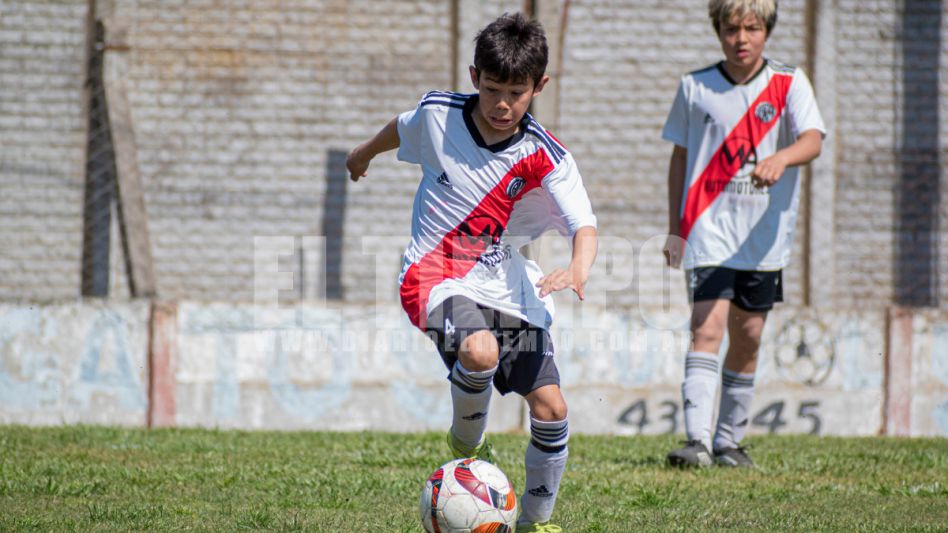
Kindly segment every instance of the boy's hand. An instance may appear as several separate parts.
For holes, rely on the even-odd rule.
[[[564,269],[558,268],[542,278],[536,283],[536,287],[540,288],[540,298],[545,297],[553,292],[570,288],[576,293],[580,300],[584,300],[584,290],[585,284],[588,278],[588,273],[583,273],[577,268]]]
[[[371,158],[366,158],[364,155],[363,145],[359,145],[348,154],[346,162],[346,166],[350,174],[350,179],[355,182],[356,182],[362,177],[366,176]]]
[[[782,155],[778,153],[763,160],[756,165],[751,175],[751,180],[755,187],[769,187],[775,184],[783,174],[787,165]]]
[[[681,264],[685,242],[679,235],[668,235],[663,250],[667,265],[673,268],[679,268]]]

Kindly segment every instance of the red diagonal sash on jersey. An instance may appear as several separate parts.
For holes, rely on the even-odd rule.
[[[697,220],[724,190],[724,186],[738,173],[749,155],[777,122],[786,104],[787,95],[793,76],[776,74],[748,109],[746,113],[724,140],[700,176],[688,189],[684,209],[680,223],[680,237],[686,239]],[[773,118],[765,122],[757,114],[758,106],[767,103],[773,107]]]
[[[427,313],[427,302],[430,291],[445,279],[463,277],[474,267],[481,254],[487,249],[506,227],[516,199],[522,198],[524,194],[540,185],[540,179],[551,171],[553,166],[545,151],[541,149],[517,162],[495,187],[489,191],[465,219],[445,235],[435,248],[409,267],[403,279],[400,291],[402,305],[414,326],[424,330]],[[508,197],[507,191],[510,184],[518,176],[527,181],[513,198]]]

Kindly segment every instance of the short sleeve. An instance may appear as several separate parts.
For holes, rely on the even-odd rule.
[[[679,85],[674,101],[668,115],[662,131],[662,138],[679,146],[687,147],[689,106],[685,88],[685,79],[683,78]]]
[[[421,160],[420,155],[420,143],[424,136],[425,120],[424,121],[425,108],[420,105],[413,110],[401,113],[397,119],[397,129],[399,137],[399,147],[397,153],[397,160],[415,164],[420,164]]]
[[[787,97],[787,111],[789,116],[792,134],[794,139],[807,130],[816,129],[825,137],[826,131],[824,123],[816,102],[812,87],[805,73],[799,67],[795,72]]]
[[[564,159],[542,180],[542,185],[552,198],[559,212],[561,219],[570,236],[583,227],[588,226],[596,227],[597,220],[592,210],[591,204],[580,174],[570,153],[565,155]],[[554,227],[563,228],[559,221],[555,221]]]

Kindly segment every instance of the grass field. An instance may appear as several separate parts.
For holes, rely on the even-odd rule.
[[[196,430],[147,430],[86,427],[33,428],[0,425],[0,531],[202,530],[207,531],[259,530],[357,532],[420,531],[416,502],[427,475],[448,458],[441,434],[231,432]],[[747,439],[761,468],[753,472],[718,468],[683,472],[663,466],[664,451],[677,444],[675,437],[599,437],[576,435],[570,440],[570,459],[554,519],[570,532],[691,531],[719,530],[770,531],[948,531],[948,439],[761,437]],[[528,438],[522,435],[492,435],[498,463],[518,489],[523,488],[522,455]]]

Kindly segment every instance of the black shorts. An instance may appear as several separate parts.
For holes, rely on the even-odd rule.
[[[782,286],[782,271],[744,271],[721,267],[699,267],[686,272],[689,290],[689,297],[691,302],[721,299],[729,300],[739,308],[753,312],[766,312],[773,308],[774,303],[783,301]]]
[[[458,351],[464,339],[475,332],[488,330],[492,332],[499,346],[499,366],[493,380],[495,388],[503,395],[512,391],[524,396],[536,389],[551,384],[559,385],[559,374],[553,358],[554,348],[548,332],[518,318],[479,304],[463,296],[452,296],[431,311],[427,319],[426,333],[436,344],[443,361],[450,372],[458,358]]]

